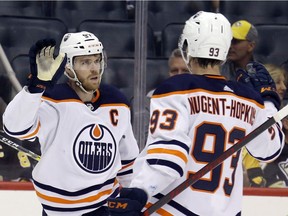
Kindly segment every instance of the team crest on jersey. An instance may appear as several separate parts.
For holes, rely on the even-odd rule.
[[[77,136],[73,146],[73,151],[74,157],[78,165],[84,170],[91,173],[99,173],[104,172],[109,169],[112,165],[114,161],[116,153],[116,142],[114,137],[112,133],[106,126],[99,124],[91,124],[82,129]]]

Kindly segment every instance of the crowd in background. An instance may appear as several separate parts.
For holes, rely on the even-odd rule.
[[[245,68],[250,61],[258,61],[264,64],[267,69],[276,83],[277,91],[282,101],[282,106],[287,104],[286,92],[287,84],[287,72],[285,69],[285,64],[266,61],[257,58],[255,51],[258,46],[264,46],[267,44],[259,44],[259,33],[255,24],[244,19],[238,20],[231,20],[233,34],[233,38],[227,62],[222,66],[222,75],[231,80],[235,79],[235,70],[238,68]],[[244,149],[243,152],[243,162],[245,169],[245,186],[262,187],[279,187],[283,188],[288,186],[288,135],[286,137],[286,144],[281,155],[277,160],[267,164],[263,164],[250,156]],[[0,142],[0,180],[5,181],[30,181],[31,177],[31,172],[36,162],[26,156],[26,155],[11,148]],[[169,59],[167,57],[167,64],[170,70],[161,73],[167,73],[166,77],[189,72],[183,66],[183,61],[174,49]],[[0,109],[2,113],[11,99],[11,87],[9,80],[5,74],[1,74],[0,81],[1,86],[0,93]],[[221,1],[213,1],[207,6],[208,2],[202,1],[206,8],[214,11],[221,10]],[[25,147],[29,148],[38,153],[39,153],[39,147],[36,139],[31,143],[22,143]],[[127,1],[127,7],[129,7],[129,19],[133,16],[131,11],[135,9],[135,1]],[[283,129],[286,135],[288,128],[288,118],[283,119]],[[160,43],[161,38],[157,33],[161,31],[155,31],[157,34],[154,34],[156,43]],[[155,53],[162,53],[163,46],[161,49],[157,48]],[[284,59],[287,59],[287,56],[280,56]],[[16,143],[21,141],[13,139]],[[68,28],[72,30],[72,24]],[[1,128],[3,127],[1,118]],[[2,131],[1,132],[2,135],[6,136]],[[108,55],[109,57],[109,50],[107,50]],[[33,148],[28,144],[32,144]],[[147,92],[152,89],[147,89]],[[178,14],[175,10],[174,13]]]

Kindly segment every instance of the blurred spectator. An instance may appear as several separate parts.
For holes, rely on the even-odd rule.
[[[288,187],[288,117],[287,117],[282,120],[283,128],[283,130],[285,134],[285,142],[286,144],[283,149],[282,152],[278,158],[274,161],[270,163],[264,165],[263,172],[264,170],[264,177],[266,181],[266,186],[268,187],[279,188]],[[285,73],[286,75],[286,71],[282,68],[272,64],[266,64],[265,66],[271,75],[271,76],[275,82],[277,91],[282,101],[283,101],[287,88]]]
[[[254,51],[256,47],[258,39],[258,33],[256,28],[250,22],[243,20],[235,22],[232,26],[233,37],[230,48],[228,54],[226,63],[221,67],[221,74],[230,80],[235,80],[235,74],[236,70],[240,68],[245,69],[246,65],[251,61],[256,61],[254,56]]]
[[[274,81],[276,85],[276,89],[279,96],[281,100],[282,102],[284,98],[286,93],[287,87],[287,82],[286,73],[287,73],[285,69],[273,64],[266,64],[264,65],[270,74]]]
[[[179,74],[187,73],[191,73],[190,72],[187,67],[187,66],[182,57],[181,51],[177,48],[173,50],[168,60],[168,62],[169,72],[168,70],[169,77]],[[147,97],[150,98],[151,98],[155,89],[151,89],[147,94]]]
[[[266,185],[266,181],[264,177],[263,171],[262,169],[259,161],[250,155],[246,149],[247,148],[243,148],[242,151],[243,166],[244,170],[243,169],[244,177],[244,187],[265,187]]]

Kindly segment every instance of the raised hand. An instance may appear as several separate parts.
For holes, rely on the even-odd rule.
[[[54,39],[44,39],[38,41],[31,47],[29,52],[30,64],[30,72],[28,79],[28,88],[31,93],[41,92],[47,88],[52,88],[59,78],[60,78],[64,71],[67,58],[65,54],[61,53],[54,59],[54,52],[56,43]]]

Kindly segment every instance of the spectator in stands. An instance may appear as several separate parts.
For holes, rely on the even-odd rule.
[[[278,158],[274,161],[270,163],[264,165],[264,177],[266,181],[266,187],[280,188],[287,187],[288,187],[288,117],[287,117],[282,120],[283,126],[283,130],[285,134],[285,141],[286,145],[284,145],[282,152]],[[282,102],[286,93],[287,87],[286,79],[285,75],[287,72],[282,68],[273,64],[266,64],[265,66],[268,71],[275,82],[277,91]]]
[[[236,71],[239,69],[246,69],[246,65],[251,61],[255,61],[254,52],[257,44],[258,38],[258,32],[254,25],[245,20],[239,20],[232,24],[232,29],[233,37],[230,48],[228,54],[226,63],[221,67],[221,74],[230,80],[236,80]],[[244,186],[261,187],[265,187],[265,180],[263,177],[263,172],[260,165],[259,161],[250,155],[245,148],[243,148],[242,155],[243,159],[244,175]]]
[[[187,66],[182,57],[181,52],[178,47],[177,49],[174,49],[169,57],[168,62],[169,71],[168,72],[169,77],[179,74],[187,73],[191,73],[190,72],[187,67]],[[147,97],[150,98],[151,98],[155,89],[151,89],[147,94]]]
[[[257,44],[258,38],[258,34],[257,30],[254,25],[245,20],[236,21],[232,26],[233,37],[227,58],[227,62],[222,66],[221,70],[221,74],[225,76],[228,80],[235,80],[235,74],[236,70],[240,68],[245,69],[246,65],[251,61],[255,61],[255,57],[253,55]]]
[[[274,81],[276,85],[276,89],[279,96],[281,100],[282,102],[284,98],[286,93],[287,87],[287,82],[286,73],[287,73],[285,69],[276,65],[272,64],[264,64],[265,68],[267,69]]]

